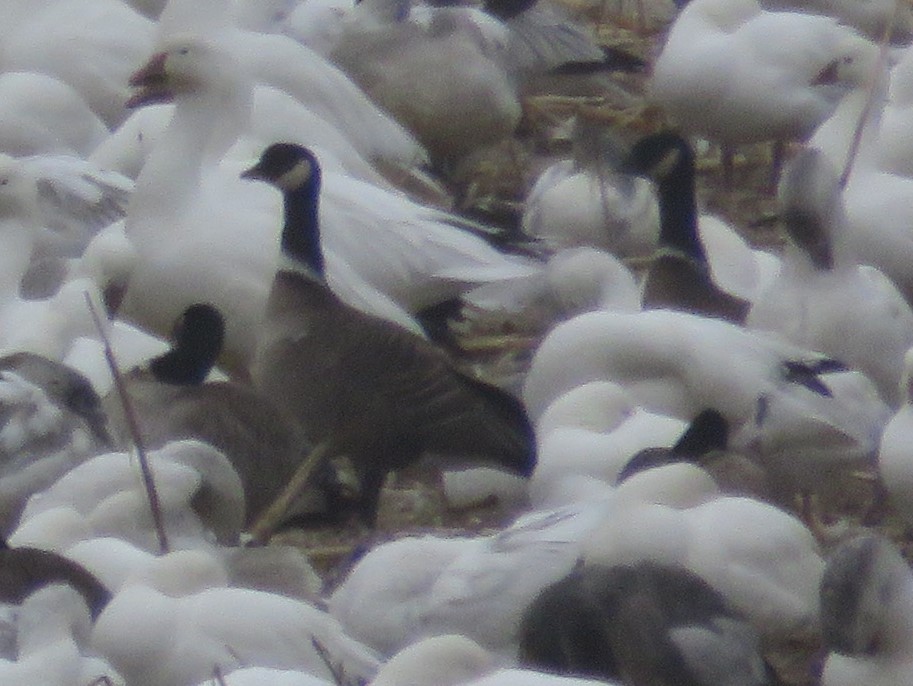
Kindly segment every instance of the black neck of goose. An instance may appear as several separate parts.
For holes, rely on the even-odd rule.
[[[284,192],[284,207],[285,223],[282,231],[281,246],[283,254],[306,270],[312,276],[321,281],[325,281],[325,272],[324,259],[320,242],[319,215],[319,203],[320,181],[318,173],[315,169],[308,182],[298,187]]]
[[[198,303],[188,307],[174,326],[174,339],[171,350],[149,362],[149,368],[153,375],[159,382],[175,385],[201,385],[215,365],[224,343],[225,331],[224,319],[218,311],[209,304]]]
[[[687,145],[682,145],[680,149],[681,154],[676,166],[658,183],[658,192],[661,226],[659,244],[663,246],[679,250],[700,263],[706,263],[706,256],[698,235],[698,219],[695,190],[695,163],[693,153]]]
[[[149,368],[154,378],[160,382],[172,385],[194,386],[202,384],[215,364],[216,360],[216,355],[204,350],[195,349],[187,350],[174,349],[150,361]]]

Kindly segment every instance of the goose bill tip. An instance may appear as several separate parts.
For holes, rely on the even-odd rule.
[[[125,108],[130,109],[134,109],[153,104],[169,103],[173,101],[173,96],[170,91],[150,88],[144,88],[133,93],[125,102]]]
[[[173,100],[173,95],[167,84],[167,76],[165,68],[166,53],[159,53],[152,56],[146,64],[131,75],[128,84],[134,91],[125,104],[126,108],[131,109],[154,103],[169,102]]]
[[[264,178],[258,165],[256,165],[241,172],[240,178],[250,180],[261,180]]]

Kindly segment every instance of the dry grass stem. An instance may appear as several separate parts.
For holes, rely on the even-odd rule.
[[[123,408],[129,431],[135,447],[158,541],[161,554],[167,554],[170,549],[165,531],[161,508],[151,469],[149,464],[145,447],[142,440],[136,413],[131,401],[109,340],[101,319],[87,291],[85,295],[87,304],[95,325],[103,344],[106,361],[111,371],[118,396]]]

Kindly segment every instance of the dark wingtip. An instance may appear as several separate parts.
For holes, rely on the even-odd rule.
[[[601,49],[604,56],[602,60],[573,61],[562,64],[552,69],[551,73],[557,75],[586,75],[604,73],[645,73],[648,63],[636,55],[618,48],[602,45]]]
[[[539,0],[486,0],[483,4],[484,11],[502,21],[506,21],[519,15],[531,8]]]
[[[849,371],[850,367],[840,361],[828,358],[810,361],[796,360],[788,360],[783,363],[784,377],[787,382],[799,384],[819,395],[826,397],[832,397],[832,391],[818,376],[824,374]]]
[[[850,371],[851,367],[843,361],[830,358],[823,358],[809,364],[810,368],[814,369],[819,374],[846,372]]]

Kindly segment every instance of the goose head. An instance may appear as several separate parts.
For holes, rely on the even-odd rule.
[[[204,303],[190,305],[182,314],[174,326],[172,349],[150,361],[149,366],[153,375],[158,381],[175,385],[199,385],[204,381],[215,364],[223,346],[225,325],[222,315],[214,306]]]
[[[661,219],[660,244],[678,250],[701,262],[707,261],[698,236],[695,194],[695,155],[689,143],[680,135],[672,131],[665,131],[642,138],[635,144],[621,165],[623,171],[651,179],[657,185]]]
[[[664,131],[641,138],[631,149],[627,157],[622,161],[621,166],[624,171],[651,179],[661,187],[675,181],[678,177],[687,176],[689,168],[693,179],[694,154],[690,145],[681,135],[672,131]]]
[[[152,152],[138,180],[143,182],[147,171],[163,163],[149,164],[160,154],[168,161],[175,156],[185,158],[184,165],[201,153],[212,161],[220,160],[242,132],[249,126],[253,104],[254,81],[227,47],[218,41],[183,35],[168,40],[161,51],[153,55],[148,62],[131,76],[129,83],[135,89],[125,106],[135,108],[152,104],[174,102],[175,111],[167,130],[172,134],[170,143],[161,142]]]
[[[314,154],[302,146],[289,143],[276,143],[268,147],[262,154],[257,164],[242,173],[241,178],[262,180],[275,186],[283,192],[298,192],[305,189],[316,195],[320,187],[320,166]]]
[[[276,143],[268,147],[255,165],[241,174],[242,178],[263,181],[277,187],[283,194],[285,220],[281,238],[283,257],[292,261],[293,265],[285,265],[295,271],[299,271],[302,264],[312,275],[322,279],[324,275],[324,258],[320,244],[320,236],[318,216],[318,206],[321,183],[320,165],[315,155],[303,146],[287,143]]]
[[[151,104],[172,102],[181,94],[189,94],[207,91],[223,93],[227,96],[237,85],[237,79],[232,77],[239,68],[236,60],[216,43],[191,36],[184,36],[171,39],[140,68],[131,77],[128,84],[135,90],[126,107],[135,108]]]
[[[645,309],[669,308],[725,319],[742,325],[746,318],[751,305],[744,297],[728,291],[716,282],[699,231],[695,183],[695,155],[689,143],[680,135],[672,131],[664,131],[646,137],[637,142],[622,165],[622,169],[651,178],[657,184],[660,218],[659,249],[644,281],[641,300]]]

